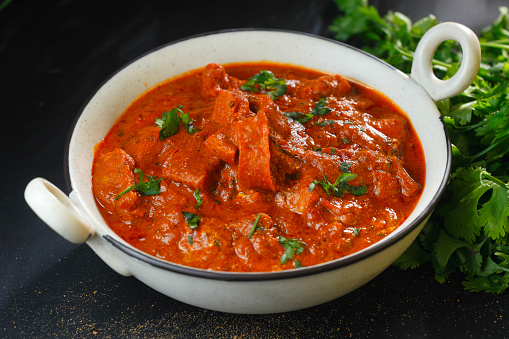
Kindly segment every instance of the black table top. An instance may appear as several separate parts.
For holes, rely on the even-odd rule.
[[[291,337],[505,337],[509,336],[509,294],[492,295],[465,291],[461,284],[462,276],[455,276],[442,285],[434,281],[432,269],[428,266],[406,271],[391,267],[366,285],[339,299],[306,310],[270,315],[235,315],[206,310],[187,305],[162,295],[133,278],[120,276],[103,263],[87,245],[76,245],[66,242],[42,222],[28,207],[23,198],[24,187],[32,178],[42,176],[68,192],[64,176],[63,157],[66,139],[74,118],[91,93],[113,72],[134,58],[158,46],[186,36],[222,29],[250,27],[287,29],[329,36],[328,26],[339,12],[331,0],[249,2],[209,1],[172,2],[168,1],[31,1],[13,0],[0,14],[1,147],[0,188],[0,337],[86,337],[96,334],[103,337],[242,337],[284,338]],[[477,31],[498,16],[497,6],[506,4],[506,0],[480,1],[476,0],[428,1],[381,0],[372,2],[382,11],[400,10],[415,20],[434,12],[440,21],[455,20],[468,25]]]

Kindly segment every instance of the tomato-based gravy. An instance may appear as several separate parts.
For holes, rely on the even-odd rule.
[[[110,228],[131,245],[153,256],[175,263],[193,267],[221,271],[254,272],[296,269],[330,261],[353,253],[381,240],[403,223],[415,207],[424,187],[425,169],[424,155],[419,139],[406,115],[384,95],[357,82],[334,75],[285,64],[263,62],[222,65],[212,64],[164,82],[144,93],[129,106],[96,149],[92,172],[92,188],[99,209]]]

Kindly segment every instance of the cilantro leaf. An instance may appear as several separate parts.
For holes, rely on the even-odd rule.
[[[460,169],[453,177],[451,181],[450,186],[453,191],[451,195],[452,199],[450,203],[446,204],[443,209],[448,211],[444,216],[445,229],[452,235],[464,239],[469,242],[472,242],[480,235],[482,227],[492,239],[497,239],[509,232],[508,207],[508,198],[509,194],[507,186],[498,183],[491,180],[493,178],[485,169],[468,167]],[[488,191],[491,191],[491,196],[487,201],[481,200]],[[482,207],[478,211],[478,206]]]
[[[502,294],[509,286],[509,182],[509,60],[509,7],[499,7],[500,15],[481,33],[482,62],[477,76],[470,87],[457,96],[438,102],[437,106],[447,127],[451,142],[453,158],[451,179],[435,211],[415,241],[394,264],[402,268],[414,268],[428,262],[433,266],[436,281],[444,282],[451,273],[460,272],[465,275],[464,287],[468,290]],[[335,18],[330,28],[336,39],[353,43],[362,49],[382,59],[404,72],[409,73],[415,47],[425,32],[438,23],[432,14],[413,23],[404,14],[388,12],[383,18],[373,6],[369,6],[367,0],[334,0],[343,14]],[[462,51],[452,42],[446,41],[437,48],[432,64],[437,77],[447,79],[456,73],[462,58]]]
[[[200,195],[200,189],[195,189],[197,190],[193,193],[193,197],[196,199],[197,203],[195,206],[195,209],[197,209],[201,206],[203,202],[203,198]]]
[[[329,125],[333,124],[337,121],[333,120],[325,120],[319,123],[313,123],[316,125],[321,127],[325,127]]]
[[[161,118],[156,119],[155,122],[161,129],[159,135],[160,140],[162,141],[171,136],[177,133],[179,126],[180,118],[178,114],[178,111],[183,112],[179,109],[183,106],[178,106],[180,107],[174,108],[170,111],[167,111],[163,113]]]
[[[471,245],[468,242],[458,239],[447,234],[445,231],[441,230],[437,241],[435,244],[435,254],[438,264],[444,267],[446,266],[451,256],[457,249],[462,248],[467,248]]]
[[[285,250],[285,252],[281,258],[280,259],[280,264],[284,264],[289,260],[293,260],[293,259],[296,254],[300,254],[302,253],[304,249],[301,245],[306,245],[305,243],[300,240],[296,239],[288,239],[281,235],[279,235],[278,240],[278,242],[282,245]],[[300,266],[300,261],[299,264]]]
[[[304,267],[300,262],[299,260],[295,259],[293,261],[295,269],[296,268],[302,268]]]
[[[304,113],[292,111],[288,112],[283,112],[283,115],[301,124],[303,124],[310,121],[313,117],[318,116],[322,116],[327,114],[331,112],[330,108],[326,107],[327,102],[327,98],[325,97],[317,101],[312,111],[308,113]],[[330,124],[336,121],[328,121],[326,124]],[[322,123],[322,128],[326,125]]]
[[[331,184],[327,178],[326,173],[323,180],[316,180],[312,181],[308,187],[308,191],[311,192],[315,188],[317,184],[321,186],[329,197],[331,196],[331,191],[336,197],[340,197],[347,191],[355,195],[364,195],[367,191],[367,187],[363,186],[354,186],[348,183],[349,180],[353,179],[358,176],[350,172],[351,163],[344,162],[340,164],[340,168],[343,173],[339,175],[334,184]]]
[[[139,181],[137,184],[130,186],[117,195],[115,199],[117,200],[121,198],[125,194],[133,190],[137,191],[139,193],[147,196],[154,195],[161,193],[160,188],[160,183],[163,178],[155,179],[151,176],[147,174],[148,182],[144,181],[144,173],[140,168],[135,168],[134,173],[139,174]]]
[[[197,132],[196,128],[194,126],[194,122],[190,119],[189,113],[185,113],[180,109],[184,106],[180,105],[171,110],[163,113],[161,118],[156,118],[155,122],[161,129],[159,135],[160,140],[162,141],[178,132],[179,124],[181,120],[188,134],[193,134]]]
[[[311,114],[314,116],[322,116],[327,114],[331,112],[331,109],[326,107],[327,102],[327,98],[325,97],[323,97],[316,103],[313,109],[310,113]]]
[[[293,111],[289,112],[283,112],[283,115],[301,124],[303,124],[310,121],[314,116],[311,114],[302,113]]]
[[[192,213],[183,211],[182,213],[185,219],[185,221],[192,230],[196,229],[199,225],[200,220],[199,215]]]
[[[401,269],[416,268],[430,260],[431,254],[427,251],[423,249],[417,242],[413,242],[407,250],[395,261],[393,265],[398,267]]]
[[[193,134],[197,132],[196,128],[194,127],[194,123],[191,119],[189,115],[189,113],[185,113],[181,111],[180,116],[180,118],[184,126],[188,133],[189,134]]]
[[[287,87],[284,78],[276,78],[272,72],[265,70],[261,70],[261,71],[248,79],[240,88],[245,91],[254,92],[263,92],[268,95],[274,100],[286,93]]]

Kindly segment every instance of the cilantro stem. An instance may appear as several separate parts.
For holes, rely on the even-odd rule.
[[[480,43],[481,47],[489,47],[493,48],[504,49],[509,50],[509,45],[505,45],[500,43],[494,42],[482,42]],[[499,42],[503,42],[507,43],[509,42],[509,38],[507,41],[502,40]]]
[[[248,239],[253,235],[256,230],[258,224],[261,217],[261,213],[259,213],[256,218],[254,223],[253,224],[253,225],[248,235]]]
[[[411,59],[413,59],[415,54],[414,52],[395,45],[394,48],[403,55]],[[432,59],[432,63],[435,65],[440,66],[447,68],[453,67],[451,66],[453,65],[434,59]]]
[[[485,173],[484,176],[484,177],[497,184],[503,187],[507,187],[507,184],[505,183],[501,180],[495,177],[490,174]]]
[[[505,140],[501,138],[498,142],[492,144],[483,150],[472,156],[468,157],[467,158],[471,159],[470,163],[471,162],[476,159],[485,154],[499,145],[503,142],[505,141]],[[503,136],[508,135],[509,133],[509,131],[506,131],[505,133],[500,136]]]

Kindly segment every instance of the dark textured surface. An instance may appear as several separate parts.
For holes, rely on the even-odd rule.
[[[96,334],[102,337],[260,337],[264,338],[355,337],[509,337],[509,294],[493,295],[465,292],[461,285],[461,277],[454,277],[443,285],[436,283],[429,267],[406,271],[390,268],[363,287],[337,300],[306,310],[274,315],[231,315],[195,308],[163,296],[133,278],[122,277],[111,270],[85,245],[77,246],[63,240],[39,220],[23,201],[23,189],[32,177],[43,176],[65,191],[63,156],[68,131],[76,114],[91,93],[114,71],[132,59],[162,44],[187,36],[214,30],[242,27],[278,28],[328,35],[327,26],[339,12],[331,1],[267,1],[249,2],[207,1],[172,2],[168,1],[14,1],[0,13],[1,147],[0,190],[0,337],[86,337]],[[458,20],[478,30],[498,15],[497,7],[504,1],[464,1],[460,11],[454,9],[455,2],[431,1],[426,2],[404,1],[374,1],[381,11],[399,10],[417,19],[434,12],[440,20]]]

